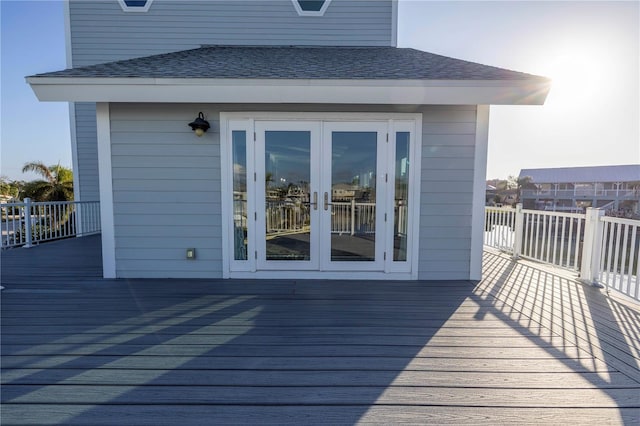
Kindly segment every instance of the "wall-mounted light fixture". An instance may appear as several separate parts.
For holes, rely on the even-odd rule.
[[[199,112],[198,117],[192,122],[188,124],[199,138],[200,137],[210,128],[210,126],[209,122],[204,119],[204,116],[202,112]]]

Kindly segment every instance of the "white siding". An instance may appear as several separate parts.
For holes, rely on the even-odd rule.
[[[425,106],[423,110],[421,198],[419,274],[419,279],[430,280],[468,280],[470,275],[472,201],[473,189],[475,144],[476,106]]]
[[[219,111],[255,111],[398,112],[399,108],[382,106],[288,105],[255,105],[233,106],[177,104],[111,104],[111,142],[115,221],[116,268],[118,277],[182,277],[213,278],[222,276],[222,272]],[[476,107],[425,106],[417,109],[412,107],[411,112],[423,112],[422,183],[420,225],[419,279],[465,280],[469,278],[475,127]],[[195,137],[187,124],[202,110],[213,127],[201,138]],[[187,247],[196,247],[198,259],[189,261],[184,258]]]

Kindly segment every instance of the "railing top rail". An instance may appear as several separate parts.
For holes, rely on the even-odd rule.
[[[631,219],[614,217],[608,216],[602,216],[600,219],[604,222],[606,222],[624,224],[631,226],[640,226],[640,220]]]
[[[363,203],[355,202],[354,204],[357,206],[375,206],[376,203]],[[350,206],[351,204],[351,202],[332,202],[333,205],[341,205]]]
[[[489,206],[485,206],[485,210],[497,211],[504,212],[515,212],[516,210],[515,208],[508,206],[501,207]]]
[[[586,217],[584,213],[572,213],[555,211],[535,210],[530,210],[528,209],[523,211],[524,214],[533,214],[547,216],[565,217],[568,218],[582,219]]]
[[[82,204],[88,204],[99,203],[99,201],[52,201],[48,202],[32,202],[29,204],[33,206],[50,205],[59,205]],[[28,203],[22,202],[15,202],[11,203],[0,203],[0,207],[24,207]]]

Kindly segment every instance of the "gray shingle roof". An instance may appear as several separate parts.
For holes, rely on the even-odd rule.
[[[581,183],[604,182],[635,182],[640,181],[640,164],[635,165],[596,166],[584,167],[548,168],[540,169],[521,169],[519,177],[531,176],[534,183]]]
[[[34,77],[141,78],[231,78],[254,79],[351,79],[436,80],[524,80],[545,81],[545,78],[447,57],[409,48],[378,47],[276,47],[210,46],[196,49],[89,66],[42,74]]]

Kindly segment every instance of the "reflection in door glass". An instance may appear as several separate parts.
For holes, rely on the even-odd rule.
[[[393,261],[407,261],[407,244],[408,236],[407,232],[408,226],[407,220],[408,216],[409,186],[409,165],[410,132],[396,132],[396,139],[395,168],[394,225],[394,246]]]
[[[311,227],[310,204],[310,151],[311,133],[307,131],[265,131],[265,192],[266,260],[310,260],[310,233]]]
[[[331,261],[375,261],[376,199],[377,132],[332,132],[331,193]]]
[[[247,209],[246,148],[246,131],[232,131],[232,153],[233,175],[233,211],[234,233],[234,260],[247,260]]]

